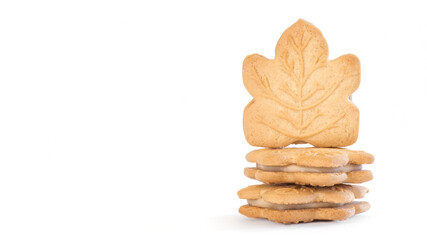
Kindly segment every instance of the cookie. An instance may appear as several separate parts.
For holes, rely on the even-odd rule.
[[[238,193],[239,198],[248,200],[249,201],[254,201],[263,202],[275,205],[286,205],[298,208],[302,206],[294,206],[297,205],[326,203],[329,204],[343,204],[352,202],[355,199],[363,198],[368,191],[366,187],[354,185],[349,185],[341,184],[330,187],[314,187],[295,185],[271,185],[264,184],[260,185],[254,185],[241,189]]]
[[[338,207],[324,208],[309,208],[305,209],[285,210],[277,210],[266,208],[252,206],[246,205],[240,207],[239,211],[241,214],[251,218],[265,218],[271,221],[288,224],[293,223],[306,222],[310,222],[316,220],[345,220],[352,216],[369,210],[370,206],[368,202],[351,202]]]
[[[294,185],[268,185],[264,184],[250,186],[240,190],[238,193],[239,198],[248,200],[248,205],[242,206],[239,210],[240,213],[249,217],[262,218],[266,218],[272,221],[284,223],[288,223],[307,222],[315,220],[343,220],[358,213],[369,210],[369,204],[365,202],[353,202],[354,199],[363,198],[368,191],[366,187],[340,184],[330,187],[313,187]]]
[[[352,144],[357,140],[359,123],[359,110],[351,101],[351,94],[358,88],[360,81],[360,64],[357,57],[350,54],[344,55],[334,60],[328,60],[328,46],[321,32],[311,24],[303,20],[299,20],[284,32],[278,41],[275,52],[275,58],[271,60],[256,54],[246,57],[243,64],[243,77],[244,85],[254,99],[245,107],[243,124],[245,136],[249,144],[254,146],[275,148],[288,146],[293,143],[309,143],[317,147],[344,147]]]
[[[283,148],[281,149],[261,149],[250,152],[246,155],[247,161],[267,166],[277,166],[294,165],[310,167],[314,167],[333,168],[342,167],[348,164],[360,165],[363,164],[370,164],[374,162],[374,156],[364,151],[357,151],[340,148]]]
[[[345,183],[361,183],[369,181],[373,179],[372,171],[366,170],[361,170],[348,172],[334,173],[323,173],[301,172],[276,172],[266,171],[255,168],[245,168],[244,172],[245,176],[262,182],[268,184],[293,183],[302,185],[323,186],[331,186],[336,184]]]
[[[284,148],[282,149],[261,149],[253,151],[247,154],[246,158],[249,162],[256,163],[256,168],[245,168],[244,172],[245,176],[255,179],[267,184],[288,183],[293,183],[305,185],[322,186],[331,186],[335,184],[346,183],[362,183],[373,179],[372,171],[366,170],[362,170],[362,164],[372,164],[375,158],[370,154],[363,151],[355,151],[346,149],[330,148]]]

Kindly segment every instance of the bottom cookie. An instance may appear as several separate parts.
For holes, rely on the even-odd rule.
[[[246,205],[240,207],[239,212],[244,215],[251,218],[265,218],[271,221],[288,224],[294,223],[305,222],[310,222],[316,220],[345,220],[350,217],[356,214],[364,212],[369,210],[370,206],[368,202],[359,201],[355,202],[351,202],[339,207],[329,208],[313,208],[290,210],[277,210]]]

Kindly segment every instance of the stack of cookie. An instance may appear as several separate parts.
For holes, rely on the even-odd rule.
[[[238,212],[248,217],[265,218],[275,222],[288,223],[308,222],[315,220],[343,220],[369,209],[369,203],[355,200],[363,197],[369,190],[363,186],[351,185],[372,180],[372,172],[362,169],[362,164],[371,164],[375,160],[371,154],[361,151],[355,151],[342,148],[354,143],[358,138],[359,110],[351,101],[351,94],[358,88],[360,81],[360,64],[357,57],[350,54],[344,55],[334,60],[328,60],[328,47],[326,41],[318,29],[304,20],[299,20],[283,33],[276,46],[275,59],[271,60],[255,54],[247,57],[243,65],[243,78],[245,86],[254,99],[246,106],[244,114],[244,130],[247,141],[253,146],[264,147],[247,154],[246,159],[257,166],[251,168],[246,168],[244,172],[247,177],[260,181],[265,184],[246,187],[238,192],[239,197],[247,200],[248,204],[241,207]],[[309,143],[315,147],[308,148],[288,148],[289,144]]]

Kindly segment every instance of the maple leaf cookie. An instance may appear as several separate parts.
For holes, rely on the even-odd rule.
[[[248,217],[255,218],[266,218],[272,221],[283,223],[289,223],[308,222],[316,220],[344,220],[356,214],[367,211],[370,207],[369,203],[361,201],[353,201],[356,199],[363,198],[369,189],[361,186],[347,185],[342,184],[331,187],[311,187],[295,185],[267,185],[254,185],[243,189],[238,192],[239,198],[247,200],[248,204],[243,206],[239,210],[240,213]]]
[[[253,151],[247,154],[246,158],[249,162],[256,163],[256,168],[245,168],[244,173],[247,177],[269,184],[288,183],[294,183],[302,185],[323,186],[331,186],[335,184],[346,183],[361,183],[372,180],[373,176],[371,171],[362,169],[362,164],[372,164],[374,161],[374,156],[366,152],[335,148],[284,148],[280,149],[261,149]]]
[[[352,144],[358,139],[359,109],[351,102],[350,95],[358,88],[360,81],[360,64],[357,57],[350,54],[344,55],[334,60],[328,60],[328,46],[321,32],[311,24],[303,20],[299,20],[284,32],[278,41],[275,52],[275,58],[271,60],[256,54],[246,57],[243,64],[243,79],[245,86],[254,99],[245,107],[243,125],[246,139],[252,146],[267,147],[284,147],[294,143],[309,143],[317,147],[344,147]]]

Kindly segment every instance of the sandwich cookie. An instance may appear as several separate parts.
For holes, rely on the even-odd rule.
[[[368,191],[366,187],[340,184],[332,187],[314,187],[294,185],[267,185],[254,185],[243,189],[238,192],[239,198],[248,200],[248,204],[240,207],[239,212],[244,215],[251,218],[266,218],[271,221],[282,223],[289,223],[308,222],[316,220],[344,220],[356,214],[367,211],[370,207],[369,203],[365,202],[353,201],[355,199],[363,198]]]
[[[256,163],[256,168],[245,168],[244,173],[247,177],[269,184],[288,183],[294,183],[303,185],[322,186],[330,186],[342,183],[360,183],[372,180],[373,178],[372,172],[368,170],[362,170],[362,164],[372,164],[375,158],[370,154],[363,151],[356,151],[338,148],[283,148],[281,149],[261,149],[253,151],[247,154],[246,158],[249,162]]]

